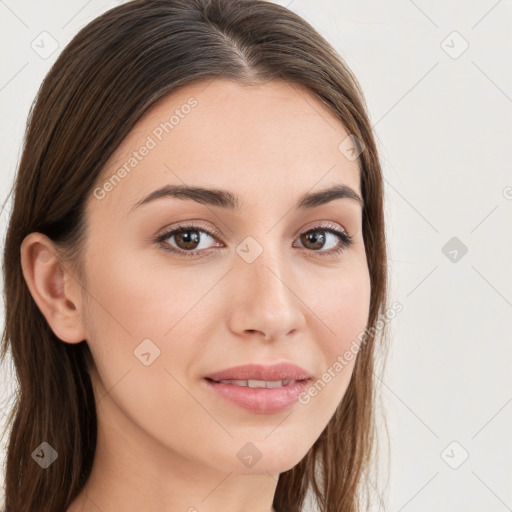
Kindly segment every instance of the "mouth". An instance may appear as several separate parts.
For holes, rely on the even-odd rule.
[[[298,382],[301,382],[308,379],[303,379],[293,380],[289,379],[277,380],[268,380],[270,381],[252,379],[246,380],[228,379],[218,380],[218,381],[207,377],[206,380],[215,383],[229,384],[234,386],[245,387],[254,388],[252,389],[261,388],[279,388],[288,386],[293,385]]]
[[[266,414],[276,413],[289,408],[296,402],[300,394],[305,390],[312,380],[312,376],[304,369],[292,364],[287,363],[270,366],[252,364],[234,367],[204,377],[203,381],[208,389],[231,404],[255,413]]]

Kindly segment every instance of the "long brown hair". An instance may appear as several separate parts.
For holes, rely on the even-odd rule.
[[[67,344],[56,337],[32,298],[21,271],[20,245],[29,232],[41,232],[57,243],[64,259],[71,263],[77,280],[84,283],[81,256],[87,231],[84,207],[106,162],[143,114],[161,98],[198,79],[227,78],[248,86],[276,79],[305,87],[324,103],[365,147],[359,158],[361,190],[365,204],[363,211],[363,234],[371,283],[371,299],[368,326],[373,328],[386,307],[387,275],[381,168],[362,90],[349,68],[324,38],[303,19],[284,7],[260,0],[136,0],[107,11],[83,28],[62,52],[43,81],[28,119],[22,156],[14,184],[14,200],[4,248],[4,271],[5,328],[2,340],[1,361],[11,351],[19,389],[7,424],[11,429],[7,451],[5,489],[7,512],[59,512],[66,509],[80,492],[91,471],[96,443],[96,409],[89,369],[93,361],[87,343]],[[366,330],[347,391],[328,425],[300,463],[280,475],[273,505],[278,512],[301,511],[308,491],[313,495],[321,512],[353,512],[361,510],[361,486],[371,484],[367,478],[375,439],[375,376],[376,348],[385,346],[384,328]],[[58,460],[45,470],[33,461],[32,452],[45,440],[58,452]]]

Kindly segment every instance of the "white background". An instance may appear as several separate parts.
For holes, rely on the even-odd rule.
[[[384,481],[379,486],[382,499],[380,510],[397,512],[466,511],[501,512],[512,509],[512,380],[511,373],[512,335],[512,226],[512,73],[510,64],[512,52],[512,1],[423,1],[288,0],[279,2],[304,17],[333,44],[354,71],[365,92],[384,167],[391,286],[390,303],[398,299],[405,307],[391,323],[392,345],[385,375],[380,375],[390,438],[389,476],[384,457]],[[120,3],[97,0],[26,1],[2,0],[0,4],[1,77],[0,82],[1,139],[0,202],[8,195],[20,153],[26,117],[39,85],[60,51],[80,28],[110,7]],[[30,46],[43,30],[50,33],[60,47],[44,60]],[[13,380],[7,368],[0,369],[0,423],[4,421]],[[468,248],[461,258],[461,251],[445,255],[442,249],[453,236]],[[10,204],[0,211],[0,229],[4,238]],[[0,457],[5,458],[6,435],[0,448]]]

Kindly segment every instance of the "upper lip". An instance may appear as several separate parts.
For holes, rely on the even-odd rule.
[[[229,368],[208,375],[205,377],[216,381],[225,380],[261,380],[265,381],[294,380],[302,380],[311,378],[311,375],[304,369],[292,363],[281,363],[273,365],[253,364],[242,365]]]

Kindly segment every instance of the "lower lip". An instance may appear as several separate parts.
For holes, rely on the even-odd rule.
[[[252,388],[245,386],[238,386],[231,384],[215,382],[207,379],[204,379],[208,387],[216,393],[231,403],[255,413],[267,414],[279,412],[285,410],[297,401],[298,397],[308,386],[310,379],[295,382],[294,384],[277,388]]]

